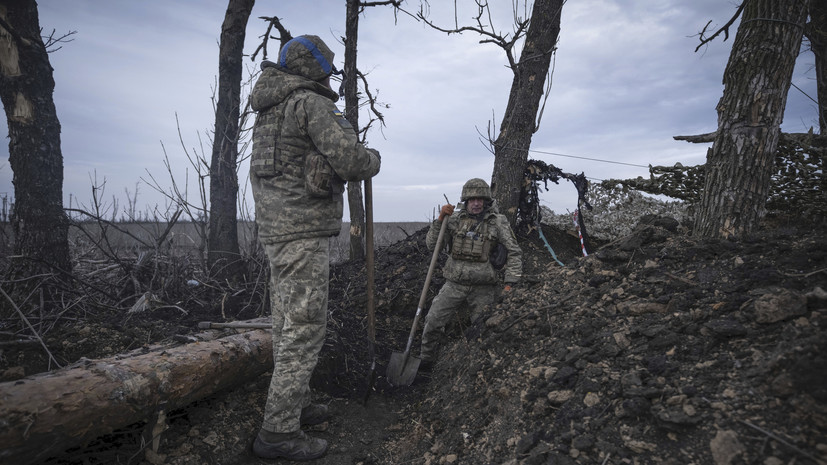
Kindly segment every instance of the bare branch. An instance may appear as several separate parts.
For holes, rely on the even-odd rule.
[[[383,0],[385,1],[363,2],[359,2],[358,5],[360,7],[368,7],[381,6],[392,5],[396,8],[400,8],[402,0]]]
[[[262,59],[266,60],[268,55],[267,52],[267,47],[269,39],[278,39],[280,42],[280,46],[284,45],[285,43],[293,38],[291,34],[280,22],[279,17],[269,17],[263,16],[258,18],[268,22],[267,31],[261,36],[262,42],[250,56],[252,62],[254,60],[259,51],[262,51]],[[280,32],[278,37],[270,35],[274,27]]]
[[[482,44],[490,43],[502,48],[506,55],[511,70],[516,73],[518,64],[514,57],[514,48],[516,44],[526,33],[531,19],[522,19],[518,16],[515,7],[514,16],[514,34],[502,34],[495,31],[488,3],[484,0],[476,0],[478,12],[474,19],[476,26],[459,26],[455,7],[455,26],[452,30],[438,26],[427,18],[423,5],[420,5],[420,10],[417,14],[417,18],[433,29],[448,34],[460,34],[464,32],[474,32],[484,37],[478,42]]]
[[[713,142],[717,134],[717,131],[698,135],[689,135],[683,136],[679,135],[677,136],[673,136],[673,139],[679,141],[686,141],[692,143],[708,143]]]
[[[745,6],[746,0],[744,0],[739,6],[732,18],[721,28],[712,35],[707,38],[703,37],[712,21],[711,20],[705,25],[703,29],[698,35],[701,43],[696,47],[695,52],[696,52],[704,45],[710,42],[723,32],[724,34],[724,42],[729,38],[729,28],[741,14]]]
[[[357,70],[357,74],[361,80],[362,80],[365,92],[368,98],[367,100],[370,107],[371,111],[381,123],[383,127],[385,126],[383,114],[376,109],[377,102],[376,97],[373,96],[369,88],[367,80],[365,76],[362,72]],[[373,121],[373,118],[370,120]]]
[[[73,41],[75,39],[66,39],[69,37],[77,33],[77,31],[70,31],[59,37],[55,37],[56,30],[54,28],[49,36],[42,36],[42,37],[47,53],[51,53],[59,50],[63,47],[61,46],[51,49],[50,48],[60,43],[68,43]],[[41,29],[41,35],[42,33],[42,27]]]

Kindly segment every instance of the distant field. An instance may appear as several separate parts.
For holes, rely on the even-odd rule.
[[[166,223],[119,223],[108,228],[106,239],[113,249],[124,255],[146,249],[141,243],[154,244],[167,227]],[[183,254],[192,254],[197,255],[199,248],[203,246],[196,225],[188,222],[178,222],[164,240],[163,246],[178,250]],[[374,224],[374,242],[376,247],[383,247],[399,241],[429,224],[425,222],[388,222]],[[101,229],[95,223],[83,223],[84,232],[76,227],[70,228],[70,246],[85,248],[102,239]],[[350,222],[343,223],[341,233],[331,240],[331,261],[335,263],[347,259],[349,248],[349,238]],[[253,223],[241,222],[238,226],[239,243],[243,250],[251,250],[255,240]],[[2,224],[0,253],[10,253],[13,238],[9,224]]]

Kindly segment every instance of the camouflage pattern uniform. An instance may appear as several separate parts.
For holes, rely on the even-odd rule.
[[[420,359],[426,363],[433,362],[436,350],[445,327],[463,303],[471,307],[471,322],[475,323],[483,314],[484,308],[495,301],[499,293],[498,274],[488,258],[498,243],[504,245],[508,253],[504,269],[504,280],[507,285],[520,281],[522,273],[521,250],[506,217],[500,213],[488,190],[484,211],[474,217],[463,207],[443,221],[448,221],[445,234],[449,255],[443,270],[443,275],[446,281],[433,301],[425,319],[422,337]],[[441,225],[440,220],[435,220],[431,225],[426,238],[426,246],[432,251],[436,245]],[[478,178],[465,183],[480,182],[488,189],[487,184]],[[463,194],[463,201],[468,199]]]
[[[329,237],[338,234],[342,223],[344,182],[368,179],[378,173],[380,165],[379,153],[360,144],[353,129],[335,105],[338,95],[323,83],[332,71],[333,52],[317,36],[299,36],[282,48],[278,64],[266,61],[261,64],[262,73],[251,94],[251,104],[257,115],[254,130],[250,174],[259,238],[270,261],[274,367],[262,426],[263,430],[276,433],[299,431],[301,410],[310,404],[309,380],[318,360],[326,329],[329,270]]]

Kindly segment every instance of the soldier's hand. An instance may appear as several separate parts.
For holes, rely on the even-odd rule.
[[[439,218],[438,219],[440,222],[443,221],[446,216],[450,216],[454,213],[454,209],[455,207],[451,204],[447,204],[443,206],[442,205],[440,212]]]

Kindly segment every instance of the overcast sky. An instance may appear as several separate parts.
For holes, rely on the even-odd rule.
[[[178,126],[187,151],[210,158],[208,138],[214,124],[211,100],[217,77],[218,39],[228,0],[40,0],[39,20],[44,33],[78,31],[62,49],[50,54],[56,85],[54,98],[62,130],[65,204],[91,206],[93,179],[105,184],[104,202],[118,197],[120,211],[127,207],[126,190],[133,196],[137,185],[139,210],[156,205],[164,211],[168,203],[145,182],[152,175],[165,189],[173,185],[164,163],[165,150],[177,183],[183,187],[188,176],[190,201],[198,202],[195,174],[179,141]],[[565,3],[551,90],[538,133],[533,136],[531,158],[542,160],[570,173],[583,173],[593,180],[648,176],[646,165],[703,164],[708,145],[673,141],[672,136],[712,132],[718,127],[715,107],[723,92],[722,77],[738,23],[725,43],[720,38],[696,52],[697,34],[709,20],[714,28],[725,24],[737,8],[735,0],[580,0]],[[395,19],[391,7],[368,8],[360,19],[358,64],[380,101],[390,105],[383,110],[386,126],[370,132],[368,145],[382,152],[382,170],[373,182],[375,221],[427,221],[446,195],[456,203],[463,183],[472,176],[490,180],[494,160],[479,137],[492,125],[499,128],[513,78],[503,51],[472,33],[446,36],[402,13]],[[336,52],[335,66],[342,68],[345,0],[258,0],[249,21],[244,53],[252,54],[267,26],[260,16],[278,16],[293,35],[317,34]],[[817,125],[815,104],[801,91],[791,88],[782,129],[802,133]],[[576,190],[565,180],[541,197],[543,203],[558,212],[576,209]],[[0,195],[13,196],[12,173],[8,161],[8,126],[0,114]],[[816,98],[812,53],[802,49],[792,82],[810,96]],[[504,34],[512,31],[510,0],[492,0],[494,26]],[[447,28],[453,25],[453,2],[430,0],[431,19]],[[251,206],[245,163],[238,172],[243,196]],[[471,24],[474,10],[459,11],[460,24]],[[244,59],[250,71],[257,71],[261,53],[254,62]],[[277,57],[277,41],[270,41],[269,59]],[[417,12],[419,1],[407,0],[406,9]]]

